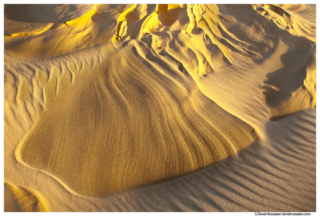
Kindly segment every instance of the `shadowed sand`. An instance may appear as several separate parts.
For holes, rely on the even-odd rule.
[[[4,186],[4,211],[7,212],[47,212],[48,210],[48,205],[42,196],[34,192],[29,191],[15,186],[5,181]]]
[[[315,158],[316,54],[315,5],[64,5],[46,6],[36,5],[26,7],[30,14],[39,7],[50,14],[42,23],[37,16],[15,14],[21,6],[5,5],[5,115],[5,179],[10,182],[31,182],[33,189],[47,195],[50,208],[54,211],[315,211]],[[21,32],[19,27],[24,19],[32,24]],[[15,177],[19,174],[28,176],[26,180]]]

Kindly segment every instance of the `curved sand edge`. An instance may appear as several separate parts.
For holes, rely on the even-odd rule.
[[[39,193],[29,189],[26,189],[15,186],[14,185],[10,183],[5,181],[4,186],[4,211],[7,212],[45,212],[49,211],[49,206],[46,201]]]

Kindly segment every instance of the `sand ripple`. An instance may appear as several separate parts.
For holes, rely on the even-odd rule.
[[[37,5],[31,6],[5,5],[4,107],[6,199],[18,204],[11,209],[27,211],[48,210],[42,196],[33,195],[8,183],[19,181],[23,187],[41,192],[51,202],[53,211],[259,211],[315,211],[315,175],[316,40],[315,5],[194,5],[173,4],[169,5]],[[44,13],[48,13],[48,17],[41,19]],[[42,12],[34,13],[39,8]]]

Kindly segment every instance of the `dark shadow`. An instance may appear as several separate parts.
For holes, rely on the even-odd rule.
[[[126,4],[105,4],[101,5],[98,5],[97,9],[98,7],[99,15],[100,15],[107,18],[112,19],[114,19],[111,17],[114,17],[116,13],[117,14],[124,12],[127,6]]]
[[[281,16],[286,15],[288,17],[292,16],[281,8],[277,6],[273,5],[269,5],[269,9],[274,12],[280,15]]]
[[[271,107],[275,107],[285,100],[289,99],[296,90],[302,86],[307,74],[306,68],[310,60],[311,54],[310,56],[310,51],[306,50],[305,55],[301,55],[301,58],[299,58],[300,67],[294,67],[297,66],[294,62],[297,58],[296,54],[291,47],[286,53],[281,56],[281,61],[284,66],[280,69],[275,71],[268,74],[267,75],[268,80],[264,81],[265,87],[264,85],[265,92],[263,92],[266,100],[267,105]],[[276,117],[273,119],[278,120],[283,117]]]
[[[148,4],[147,7],[147,15],[145,15],[142,19],[138,20],[130,19],[129,20],[127,19],[128,30],[127,34],[131,36],[129,37],[132,39],[137,39],[140,33],[141,27],[143,23],[146,19],[155,9],[156,5],[152,4]]]
[[[148,33],[146,33],[144,37],[139,40],[144,43],[145,43],[147,47],[151,48],[152,42],[152,35]]]
[[[189,23],[190,20],[187,12],[187,8],[182,8],[184,9],[180,9],[180,16],[179,14],[178,20],[180,24],[181,25],[183,26],[184,25],[188,23]]]
[[[287,117],[291,115],[292,115],[292,113],[290,114],[280,116],[276,116],[269,119],[272,121],[277,121]]]
[[[71,20],[75,15],[76,10],[77,12],[78,5],[74,5],[52,4],[5,4],[4,7],[4,14],[5,18],[21,22],[46,23],[50,22],[51,23],[62,23]],[[61,7],[63,7],[67,10],[68,14],[63,16],[57,11],[61,11]]]
[[[151,4],[149,5],[147,5],[147,15],[146,15],[141,19],[140,20],[132,13],[128,13],[125,18],[126,22],[120,21],[117,26],[117,29],[116,40],[122,41],[124,37],[125,38],[130,37],[130,39],[138,39],[139,33],[140,35],[141,26],[147,17],[154,11],[155,7],[155,5]],[[126,25],[126,32],[120,33],[121,25]],[[124,47],[124,45],[120,46],[123,47]]]

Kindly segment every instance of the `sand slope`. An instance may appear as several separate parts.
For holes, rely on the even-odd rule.
[[[254,141],[256,137],[252,128],[226,112],[202,94],[194,83],[188,83],[188,90],[171,78],[147,67],[142,63],[142,59],[136,58],[130,46],[111,56],[112,61],[105,61],[92,68],[92,71],[84,69],[80,71],[65,70],[58,80],[51,78],[43,87],[44,101],[51,94],[57,93],[57,97],[52,100],[43,114],[41,114],[22,142],[16,154],[18,160],[28,165],[53,174],[61,179],[74,191],[88,195],[104,195],[170,179],[210,165],[215,162],[220,161],[246,147]],[[55,82],[54,91],[50,92],[51,82]],[[108,49],[114,49],[111,44]],[[105,55],[103,59],[109,58]]]
[[[25,19],[15,15],[23,6],[7,5],[5,16],[8,18],[4,20],[11,20],[4,23],[9,28],[5,41],[5,49],[15,56],[32,57],[51,57],[65,54],[93,46],[111,40],[116,30],[116,20],[120,13],[110,12],[110,10],[114,10],[112,5],[108,6],[86,5],[66,5],[62,6],[56,5],[49,5],[31,6],[27,7],[28,11],[31,16],[28,16],[27,20],[32,23],[37,23],[40,18],[44,24],[40,26],[30,27],[23,32],[16,32],[20,29],[19,20]],[[50,11],[49,16],[40,14],[38,16],[32,15],[40,10],[44,13],[48,10]],[[124,10],[127,5],[120,5],[118,10]],[[13,21],[9,18],[13,15],[17,21]],[[42,16],[48,17],[43,21]],[[46,10],[41,9],[45,7]]]
[[[4,198],[5,196],[4,202],[5,212],[46,212],[50,209],[48,209],[48,205],[42,196],[34,192],[29,191],[15,186],[7,182],[5,182],[4,187]]]
[[[5,180],[38,191],[47,199],[52,211],[315,211],[315,149],[316,57],[315,5],[55,5],[41,5],[27,6],[24,14],[17,13],[23,6],[6,5],[5,10],[5,141]],[[33,14],[39,7],[49,14],[46,19],[40,21],[41,13]]]

